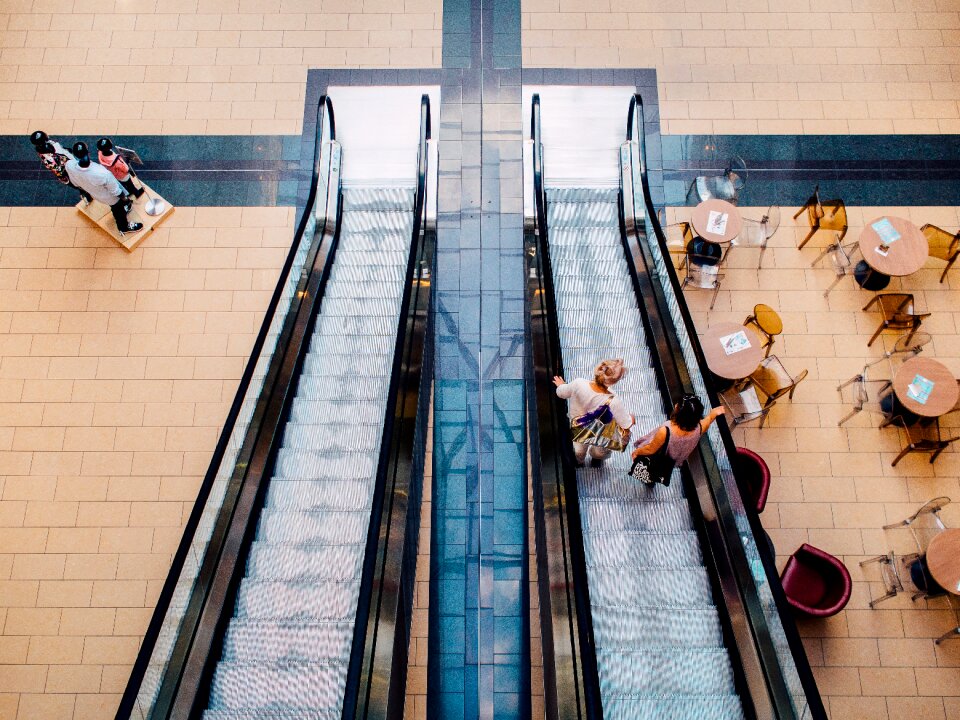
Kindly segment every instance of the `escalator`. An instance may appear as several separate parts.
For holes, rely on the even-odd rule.
[[[313,180],[305,213],[255,349],[117,715],[136,718],[201,717],[207,720],[254,718],[315,718],[325,720],[402,714],[431,373],[429,342],[430,280],[435,242],[430,177],[435,178],[429,97],[422,95],[415,177],[391,181],[349,180],[350,147],[337,144],[330,98],[320,98]]]
[[[532,176],[527,227],[529,267],[528,291],[535,385],[529,402],[537,432],[531,442],[534,461],[534,494],[547,718],[696,718],[700,720],[825,717],[795,628],[770,579],[777,577],[772,558],[759,555],[753,537],[759,530],[745,514],[725,452],[733,449],[728,430],[713,428],[685,468],[675,470],[670,486],[645,487],[629,478],[630,453],[615,453],[600,467],[575,468],[565,404],[554,395],[551,376],[591,378],[594,366],[604,358],[623,358],[629,370],[614,390],[636,419],[637,434],[662,424],[674,398],[688,391],[717,402],[703,382],[696,341],[672,268],[654,253],[666,248],[653,209],[645,164],[642,100],[637,96],[630,100],[627,141],[619,149],[619,177],[602,178],[585,152],[578,156],[584,177],[549,178],[544,166],[550,155],[542,140],[539,94],[532,97],[528,173]]]

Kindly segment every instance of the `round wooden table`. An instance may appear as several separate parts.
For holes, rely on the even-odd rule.
[[[949,370],[941,363],[931,358],[914,357],[904,363],[899,369],[894,377],[893,388],[898,400],[905,409],[919,416],[931,418],[939,417],[953,408],[960,396],[957,381]],[[908,387],[918,374],[932,381],[934,385],[925,403],[918,402],[907,395]]]
[[[960,529],[947,529],[934,536],[927,549],[926,560],[929,571],[934,580],[947,591],[955,595],[960,595]]]
[[[740,233],[742,225],[742,219],[736,206],[723,200],[711,199],[699,203],[693,210],[691,216],[691,223],[696,233],[706,241],[714,243],[729,243]],[[709,231],[708,226],[711,211],[727,215],[726,227],[722,234]]]
[[[728,380],[738,380],[749,376],[756,370],[764,355],[762,341],[752,329],[734,322],[722,322],[710,326],[702,336],[701,343],[708,367],[715,375]],[[749,344],[744,349],[728,354],[720,339],[743,332]]]
[[[929,250],[926,238],[914,224],[903,218],[892,216],[882,216],[868,222],[860,235],[859,246],[863,259],[859,262],[855,271],[855,276],[859,284],[867,290],[881,290],[889,284],[890,275],[899,277],[909,275],[922,268],[926,261]],[[882,244],[880,236],[872,225],[886,218],[901,236],[889,245],[889,249],[885,257],[876,251]]]

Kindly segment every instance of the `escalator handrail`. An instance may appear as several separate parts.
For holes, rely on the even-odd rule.
[[[548,412],[538,409],[537,424],[554,432],[564,491],[555,501],[565,507],[565,527],[569,562],[567,584],[573,586],[573,611],[568,618],[574,679],[555,681],[557,712],[562,716],[575,712],[578,718],[601,720],[603,716],[600,691],[581,526],[579,516],[579,500],[576,471],[576,463],[567,415],[566,403],[551,391],[551,407]],[[542,268],[543,301],[549,330],[547,334],[547,354],[550,359],[550,374],[562,376],[564,372],[555,289],[549,247],[549,232],[546,208],[546,194],[544,182],[539,93],[534,93],[531,105],[531,139],[533,143],[533,172],[536,220],[539,245],[538,253]],[[544,657],[544,677],[553,670],[546,666],[552,659]]]
[[[790,607],[783,593],[774,559],[762,542],[756,544],[781,621],[812,717],[825,719],[826,715],[816,683]],[[646,161],[645,122],[642,96],[636,92],[630,99],[626,135],[627,142],[636,142],[639,147],[640,175],[646,213],[645,222],[653,230],[662,258],[670,258],[666,237],[657,217],[650,189]],[[699,370],[704,380],[711,406],[716,407],[721,403],[710,379],[709,372],[693,319],[683,298],[682,287],[671,263],[666,262],[667,276],[673,293],[679,301],[677,305]],[[787,684],[779,661],[763,662],[770,659],[769,648],[758,648],[771,700],[780,717],[791,717],[795,711],[791,702],[788,707],[781,699]],[[736,457],[736,446],[726,421],[716,423],[728,459]],[[750,611],[749,605],[745,605],[752,633],[762,629],[762,635],[769,639],[765,618]],[[757,514],[746,512],[754,538],[763,538],[763,530]],[[716,503],[718,515],[728,527],[735,527],[735,520],[731,517],[723,518],[725,504]],[[712,491],[726,492],[722,478],[709,478]],[[680,357],[674,360],[681,366],[688,364]],[[749,568],[740,568],[744,573],[750,574]],[[780,685],[778,693],[771,684]]]
[[[334,111],[330,98],[325,93],[318,99],[316,130],[310,187],[302,215],[286,258],[279,274],[279,279],[265,311],[262,323],[239,383],[237,390],[181,538],[146,631],[116,714],[116,720],[124,720],[132,716],[140,690],[175,590],[189,554],[207,502],[234,430],[285,288],[300,245],[311,218],[311,209],[316,199],[320,176],[323,144],[336,142]],[[287,315],[295,310],[292,303]],[[261,395],[268,389],[265,382]]]
[[[402,385],[410,368],[413,345],[424,341],[412,326],[411,317],[419,309],[411,307],[415,288],[420,280],[417,275],[424,248],[421,236],[424,226],[426,182],[428,167],[428,143],[431,139],[431,112],[429,95],[423,94],[421,98],[420,128],[411,238],[398,322],[374,494],[367,537],[353,641],[344,696],[342,719],[394,716],[389,704],[397,698],[396,687],[407,678],[397,678],[386,665],[387,656],[381,646],[378,650],[383,595],[400,591],[401,568],[397,558],[403,549],[399,546],[411,540],[402,537],[391,545],[391,533],[398,532],[395,524],[405,520],[388,511],[394,507],[394,494],[407,494],[406,486],[398,490],[393,485],[388,489],[389,478],[401,470],[403,451],[413,455],[412,432],[406,427],[406,440],[402,440],[396,418],[403,413]],[[395,623],[388,606],[384,625]],[[422,372],[414,381],[422,394]],[[394,633],[384,632],[388,640],[393,640]],[[399,659],[404,668],[406,657]],[[410,468],[410,476],[417,471]]]

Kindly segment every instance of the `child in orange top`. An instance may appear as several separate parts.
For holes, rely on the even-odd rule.
[[[99,163],[110,171],[113,175],[128,192],[135,197],[140,197],[144,192],[143,187],[137,187],[132,180],[136,176],[126,161],[120,154],[115,152],[111,139],[105,138],[100,138],[97,143]]]

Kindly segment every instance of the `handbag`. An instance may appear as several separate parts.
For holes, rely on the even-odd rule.
[[[628,473],[629,476],[647,485],[658,483],[669,486],[672,473],[675,465],[668,453],[668,449],[670,438],[670,429],[665,424],[666,437],[662,445],[653,454],[638,456],[634,461]]]
[[[597,447],[623,453],[627,445],[624,439],[623,431],[614,419],[610,406],[610,398],[596,409],[571,419],[571,433],[573,442]]]

